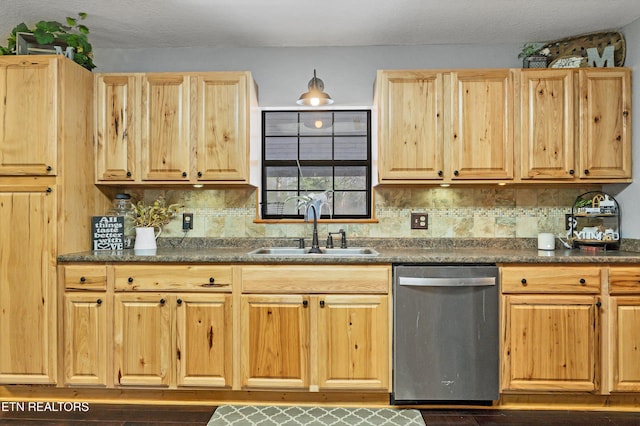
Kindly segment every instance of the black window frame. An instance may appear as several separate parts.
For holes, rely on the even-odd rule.
[[[335,214],[332,207],[331,215],[324,213],[318,219],[334,219],[339,220],[350,219],[355,220],[372,219],[372,145],[371,122],[371,109],[324,109],[320,110],[262,110],[261,161],[261,194],[260,213],[262,219],[305,219],[302,210],[297,214],[272,213],[267,207],[270,203],[267,193],[277,191],[267,189],[267,167],[298,167],[303,168],[316,166],[333,168],[332,188],[324,188],[335,190],[335,167],[361,166],[366,168],[366,181],[364,190],[351,190],[339,189],[338,192],[349,192],[366,193],[366,212],[362,214]],[[332,158],[335,154],[335,129],[333,125],[335,114],[345,112],[366,113],[366,136],[366,147],[367,155],[365,160],[341,160],[334,158],[330,160],[306,160],[300,159],[300,138],[318,137],[327,138],[326,134],[316,136],[300,133],[300,124],[296,133],[286,137],[297,137],[297,160],[266,160],[266,144],[268,136],[266,130],[266,115],[272,113],[298,113],[298,124],[302,123],[300,114],[317,113],[331,113],[332,121],[331,132]],[[301,178],[298,170],[297,189],[291,191],[301,195],[314,191],[300,188]]]

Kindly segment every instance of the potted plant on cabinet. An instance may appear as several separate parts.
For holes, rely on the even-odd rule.
[[[89,70],[94,69],[92,45],[88,40],[89,29],[84,24],[78,23],[86,18],[87,14],[83,12],[78,13],[78,18],[66,17],[66,26],[57,21],[48,21],[42,20],[36,23],[34,27],[30,28],[25,23],[21,23],[13,28],[8,39],[8,43],[6,47],[0,46],[0,55],[10,55],[19,53],[19,37],[31,36],[38,46],[44,46],[61,45],[73,48],[73,60],[80,65]]]
[[[134,245],[134,251],[141,253],[154,253],[157,247],[156,240],[162,231],[162,227],[170,222],[177,212],[180,205],[176,204],[167,205],[164,198],[160,197],[150,204],[146,204],[143,200],[131,205],[133,220],[136,232],[136,239]]]

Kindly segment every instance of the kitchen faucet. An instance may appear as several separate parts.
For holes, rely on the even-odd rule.
[[[341,236],[341,248],[346,249],[347,247],[346,233],[343,228],[338,230],[340,231],[334,232],[329,232],[328,235],[327,239],[326,248],[334,248],[332,235],[336,234],[340,234]]]
[[[317,228],[317,223],[318,215],[316,207],[314,204],[309,204],[307,208],[313,208],[313,227],[312,246],[309,253],[315,253],[317,254],[322,253],[319,247],[319,244]],[[305,214],[305,221],[309,220]]]

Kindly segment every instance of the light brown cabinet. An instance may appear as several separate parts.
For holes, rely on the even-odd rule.
[[[388,298],[390,287],[390,269],[386,266],[319,266],[248,266],[242,268],[242,344],[241,387],[246,388],[285,388],[317,391],[343,389],[389,390],[390,336],[390,316]]]
[[[187,387],[231,387],[232,373],[232,309],[231,284],[232,270],[230,266],[180,265],[119,265],[114,268],[114,364],[113,381],[116,386]]]
[[[254,83],[249,72],[207,72],[197,73],[101,74],[96,76],[96,97],[97,183],[123,182],[146,183],[248,183],[248,166],[250,109],[257,104]]]
[[[600,268],[587,266],[523,267],[502,267],[502,319],[503,327],[501,388],[503,392],[516,391],[596,391],[599,387],[600,349],[598,345],[600,334],[599,318],[601,273]]]
[[[523,180],[594,180],[602,181],[631,178],[630,101],[630,70],[617,68],[611,69],[552,70],[522,70],[518,72],[520,100],[518,127],[520,154],[520,175]]]
[[[55,271],[57,254],[90,249],[90,215],[104,211],[108,200],[92,183],[94,162],[91,129],[93,74],[62,56],[4,56],[0,57],[0,162],[0,271],[0,383],[21,384],[57,383],[58,377],[58,333],[57,320],[63,305],[58,306],[58,289]]]
[[[610,363],[611,375],[611,392],[640,392],[640,334],[637,330],[640,330],[640,268],[633,266],[611,266],[609,272],[611,351]]]

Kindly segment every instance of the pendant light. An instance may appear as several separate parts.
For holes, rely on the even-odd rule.
[[[302,94],[296,103],[300,105],[311,106],[329,105],[333,103],[332,98],[328,94],[324,92],[324,84],[322,80],[316,77],[316,71],[314,68],[314,74],[313,78],[309,81],[308,86],[308,91]]]

